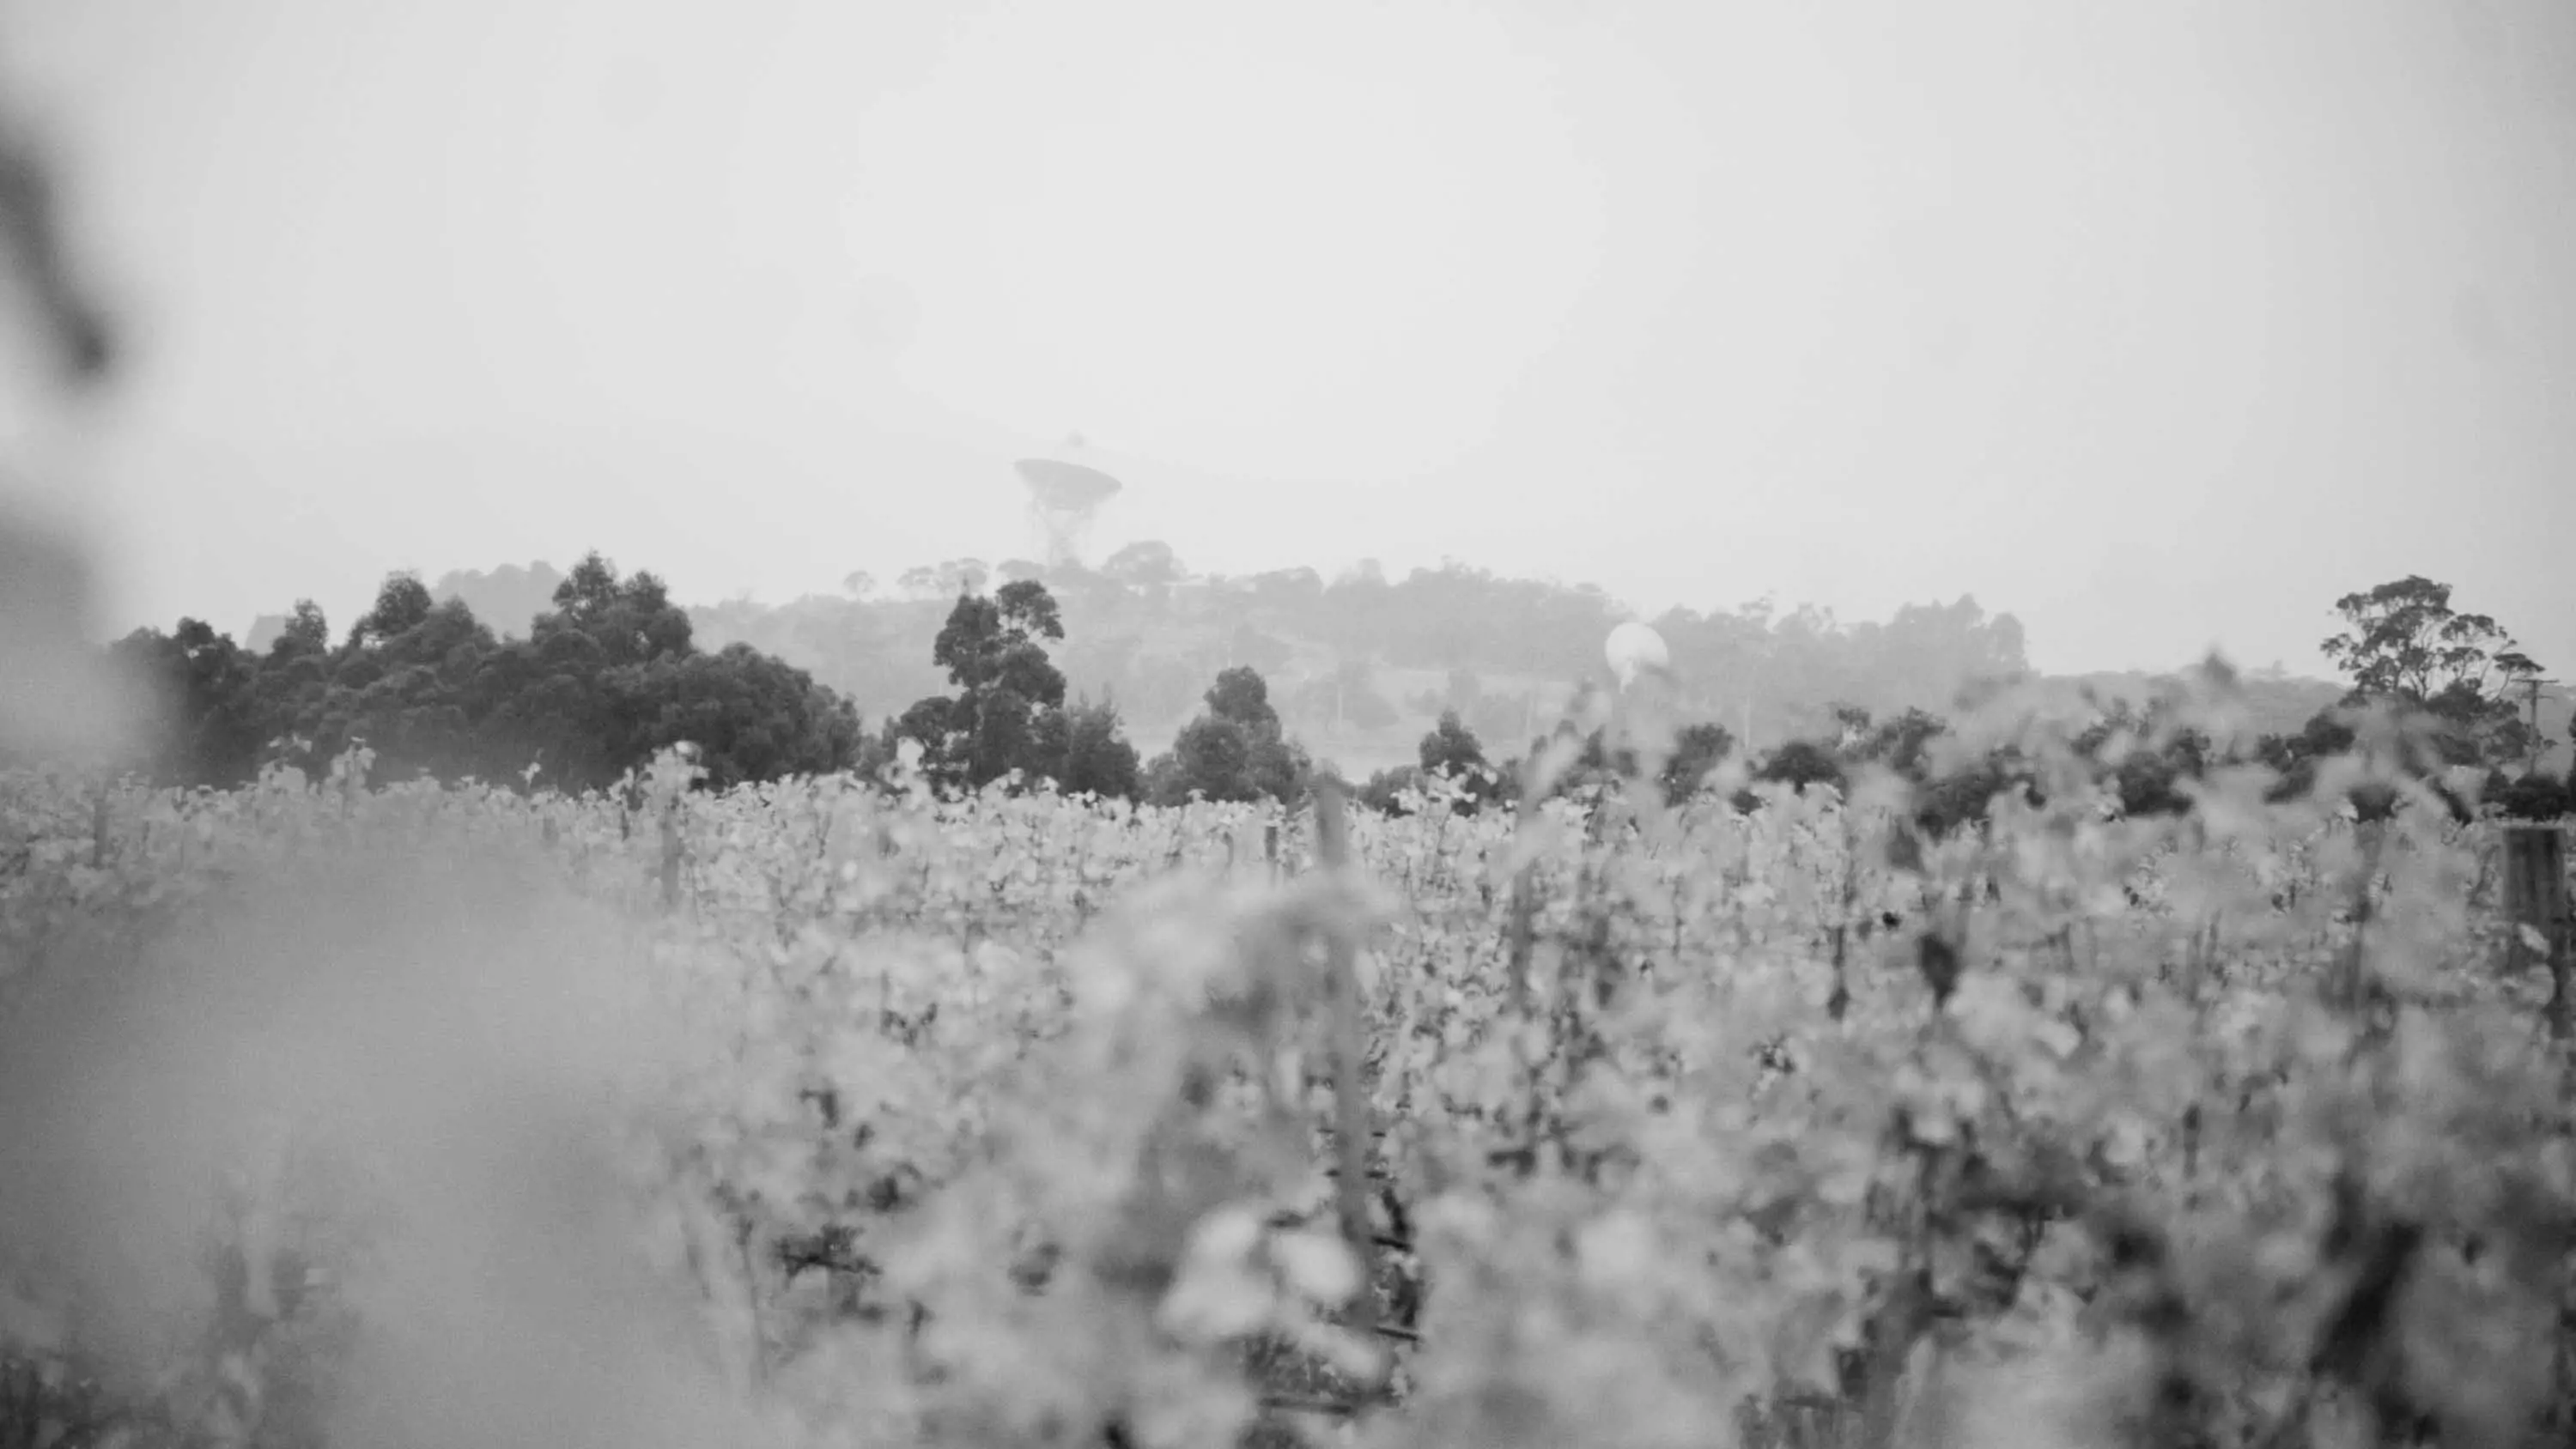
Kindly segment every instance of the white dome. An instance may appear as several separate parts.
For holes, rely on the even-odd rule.
[[[1669,653],[1665,642],[1657,631],[1643,623],[1631,621],[1619,625],[1611,631],[1605,644],[1605,657],[1623,688],[1629,686],[1640,672],[1648,669],[1663,670],[1669,667]]]

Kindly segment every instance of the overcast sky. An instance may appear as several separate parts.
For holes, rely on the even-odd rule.
[[[2561,0],[1829,3],[1315,0],[1259,7],[1158,0],[908,5],[785,0],[7,0],[8,68],[78,163],[76,201],[144,351],[116,410],[49,476],[93,479],[116,630],[193,613],[231,630],[311,594],[344,626],[384,572],[569,559],[593,544],[698,600],[831,590],[847,571],[1034,551],[1009,461],[1077,432],[1126,486],[1094,546],[1160,536],[1198,569],[1465,562],[1598,584],[1644,610],[1813,600],[1852,620],[1966,592],[2021,617],[2043,668],[2171,667],[2209,645],[2312,673],[2336,594],[2422,571],[2508,624],[2562,678],[2576,659],[2576,9]]]

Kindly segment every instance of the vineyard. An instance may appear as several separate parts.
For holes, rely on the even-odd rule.
[[[2543,941],[2501,917],[2499,826],[2456,823],[2369,738],[2298,799],[2267,804],[2265,771],[2217,771],[2186,815],[2121,819],[2052,724],[1998,703],[1981,718],[2044,766],[2046,803],[1999,797],[1981,829],[1920,835],[1893,781],[1732,802],[1734,778],[1678,808],[1615,794],[1472,812],[1455,797],[1387,818],[1342,803],[1149,809],[1032,794],[942,798],[907,771],[702,791],[673,754],[628,790],[575,799],[490,786],[363,785],[364,757],[219,794],[21,773],[0,791],[0,1445],[1216,1445],[1681,1446],[2516,1444],[2564,1441],[2576,1392],[2576,1113]],[[2355,820],[2351,792],[2376,782],[2417,805]],[[2225,728],[2221,696],[2181,722]]]

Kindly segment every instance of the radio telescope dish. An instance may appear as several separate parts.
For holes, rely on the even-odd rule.
[[[1669,651],[1661,635],[1651,627],[1632,620],[1616,626],[1605,641],[1605,657],[1623,690],[1631,686],[1638,675],[1645,672],[1667,672],[1669,668]]]
[[[1082,540],[1099,508],[1123,488],[1117,479],[1102,471],[1082,464],[1051,458],[1026,458],[1014,462],[1014,468],[1029,493],[1029,512],[1037,526],[1048,565],[1055,566],[1078,562]]]

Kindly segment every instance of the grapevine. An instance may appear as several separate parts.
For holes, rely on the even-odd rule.
[[[363,756],[222,793],[24,772],[0,778],[0,1284],[0,1433],[27,1443],[367,1443],[466,1426],[496,1440],[580,1432],[632,1442],[1209,1445],[1335,1440],[1391,1445],[2534,1442],[2568,1427],[2576,1115],[2538,972],[2505,973],[2489,828],[2429,808],[2348,819],[2355,789],[2421,790],[2359,753],[2282,802],[2261,770],[2213,771],[2187,814],[2128,820],[2051,728],[2003,713],[2045,796],[1999,796],[1979,828],[1925,838],[1893,780],[1662,801],[1646,791],[1477,811],[1440,780],[1388,818],[1343,805],[1139,807],[1009,788],[945,794],[900,762],[883,779],[797,778],[712,792],[677,753],[602,793],[368,782]]]

